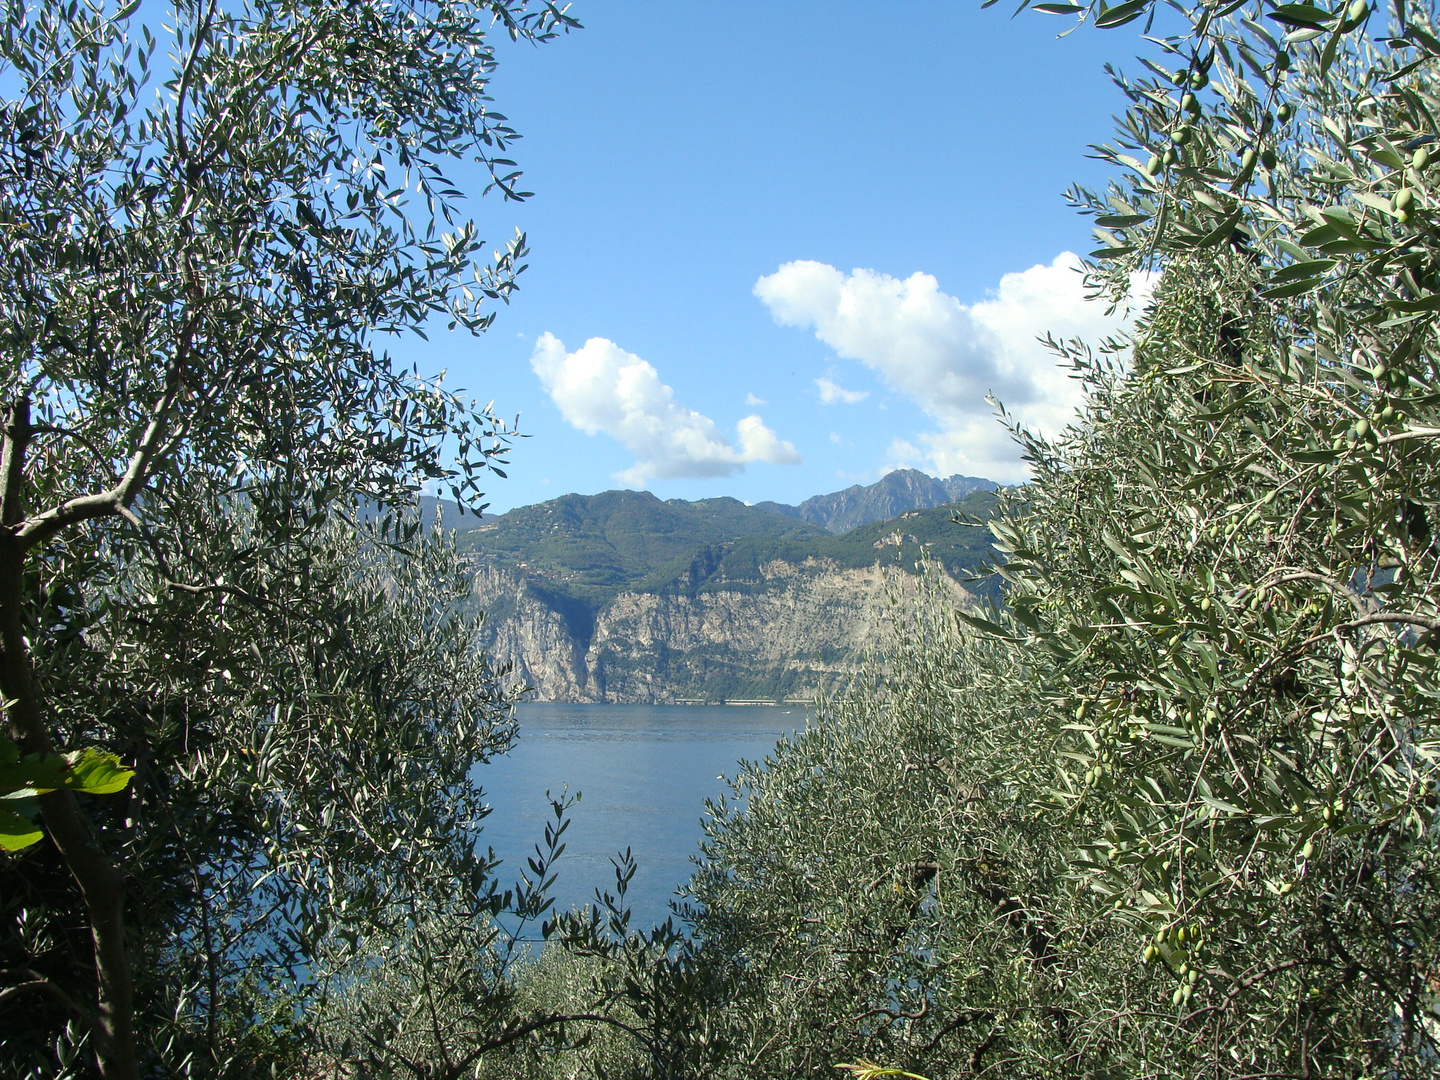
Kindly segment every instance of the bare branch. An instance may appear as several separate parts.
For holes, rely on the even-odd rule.
[[[170,412],[184,387],[180,374],[181,361],[178,357],[171,367],[166,386],[152,411],[152,415],[140,442],[120,480],[107,491],[74,498],[24,521],[14,533],[22,550],[29,550],[69,525],[101,517],[123,516],[148,480],[148,470],[163,445]],[[7,449],[11,441],[7,434]]]
[[[27,981],[0,990],[0,1011],[28,993],[39,993],[57,1002],[69,1018],[88,1027],[93,1025],[94,1017],[82,1008],[58,985],[29,969],[11,969],[0,972],[0,977],[17,974],[31,976]]]

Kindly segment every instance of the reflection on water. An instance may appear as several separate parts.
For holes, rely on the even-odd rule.
[[[729,791],[719,777],[735,775],[737,760],[765,758],[781,735],[804,727],[804,707],[732,706],[647,706],[527,704],[519,707],[520,741],[511,753],[474,771],[494,810],[486,822],[484,839],[505,862],[496,872],[507,885],[517,877],[553,815],[545,790],[558,797],[564,787],[583,796],[572,812],[553,894],[560,909],[589,902],[597,886],[613,890],[612,858],[629,846],[639,866],[628,895],[637,927],[664,920],[675,888],[691,875],[691,858],[701,837],[702,801]]]

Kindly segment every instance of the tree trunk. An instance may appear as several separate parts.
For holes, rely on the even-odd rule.
[[[104,1080],[139,1080],[133,1022],[133,987],[125,937],[124,915],[125,889],[124,874],[101,848],[94,830],[73,792],[60,790],[39,797],[46,829],[80,888],[91,928],[98,982],[97,1006],[92,1038],[99,1070]],[[11,734],[24,753],[54,754],[55,748],[35,689],[29,646],[23,627],[25,552],[15,538],[15,528],[24,520],[23,497],[25,455],[30,435],[29,402],[22,400],[11,405],[0,450],[0,506],[0,689]]]

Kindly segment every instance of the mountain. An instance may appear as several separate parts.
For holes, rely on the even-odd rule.
[[[486,650],[546,700],[629,702],[804,697],[832,688],[849,675],[870,640],[886,589],[913,589],[915,567],[927,553],[957,605],[974,605],[978,595],[995,595],[994,579],[966,585],[961,580],[993,557],[988,530],[955,523],[956,514],[982,520],[993,513],[997,499],[992,491],[973,491],[957,504],[905,511],[888,521],[867,523],[838,537],[815,523],[729,499],[662,501],[645,492],[618,491],[592,496],[570,495],[490,519],[456,539],[476,563],[475,602],[487,610]]]
[[[808,700],[843,686],[876,636],[888,597],[912,595],[918,579],[879,562],[863,568],[844,568],[820,559],[798,564],[779,560],[765,564],[739,588],[718,588],[692,593],[621,590],[580,626],[555,604],[555,599],[512,571],[494,566],[478,569],[474,599],[488,611],[486,652],[546,702],[651,703]],[[954,607],[970,607],[976,600],[960,583],[948,578],[941,583]]]
[[[795,506],[771,502],[756,503],[754,509],[765,510],[818,525],[834,534],[843,534],[860,525],[890,519],[908,510],[933,508],[958,500],[975,491],[993,491],[999,486],[992,481],[957,474],[945,479],[939,479],[913,469],[894,470],[877,482],[869,485],[855,485],[834,493],[814,496]]]
[[[511,511],[458,536],[459,547],[486,560],[511,564],[578,596],[604,598],[617,589],[641,581],[660,568],[702,546],[726,543],[744,538],[805,539],[826,536],[825,529],[725,497],[690,502],[678,499],[663,501],[647,491],[616,490],[588,496],[573,494]]]

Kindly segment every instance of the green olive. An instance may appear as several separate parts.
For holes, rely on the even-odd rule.
[[[1427,167],[1430,160],[1430,150],[1426,147],[1422,146],[1414,151],[1411,160],[1411,167],[1417,172],[1421,172]]]
[[[1276,167],[1278,160],[1274,150],[1267,148],[1261,152],[1260,158],[1262,163],[1267,170],[1272,170]]]
[[[1279,105],[1276,112],[1277,120],[1281,123],[1286,123],[1292,118],[1294,111],[1292,106],[1287,102]],[[1286,55],[1282,53],[1281,56]]]

